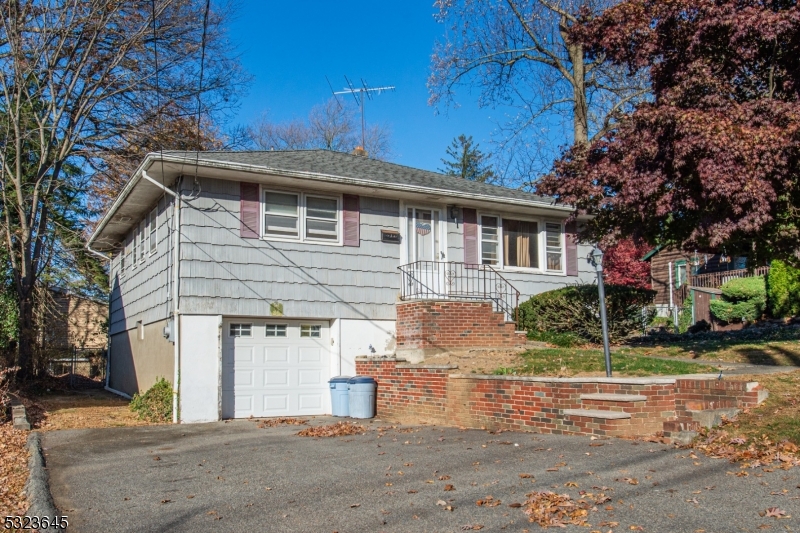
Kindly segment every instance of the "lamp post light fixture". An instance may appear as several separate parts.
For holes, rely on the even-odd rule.
[[[608,333],[607,317],[606,310],[602,260],[604,254],[596,245],[589,256],[590,263],[595,267],[597,274],[600,313],[605,361],[606,377],[612,377],[612,372]]]

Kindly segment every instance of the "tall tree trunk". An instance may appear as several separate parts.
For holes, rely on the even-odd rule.
[[[34,313],[33,291],[29,290],[25,295],[19,293],[19,332],[18,351],[16,364],[20,369],[17,374],[18,380],[23,380],[33,376],[33,359],[36,336]]]
[[[568,44],[568,51],[573,68],[573,78],[572,82],[574,102],[573,103],[573,114],[574,144],[588,144],[589,139],[588,124],[589,120],[588,113],[588,105],[586,95],[586,71],[582,45]]]

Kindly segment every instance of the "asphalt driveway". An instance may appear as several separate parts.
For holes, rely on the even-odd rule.
[[[319,439],[296,436],[297,425],[260,429],[251,420],[212,424],[55,431],[44,434],[43,445],[55,501],[75,532],[246,531],[315,532],[453,532],[481,526],[483,531],[539,531],[520,510],[508,504],[525,502],[525,495],[535,490],[551,490],[578,498],[582,490],[605,493],[612,499],[588,514],[591,528],[571,526],[566,531],[611,531],[685,532],[728,533],[742,531],[800,531],[800,469],[766,471],[762,468],[747,470],[743,477],[739,466],[661,444],[506,432],[494,435],[485,431],[423,426],[380,430],[381,422],[368,423],[367,435]],[[781,519],[758,516],[772,506],[780,508],[793,518]],[[489,496],[500,505],[475,505]],[[311,423],[328,423],[333,419],[321,417]]]

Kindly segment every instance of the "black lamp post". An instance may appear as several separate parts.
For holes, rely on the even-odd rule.
[[[595,267],[597,274],[601,322],[602,330],[604,354],[605,358],[606,376],[611,378],[612,374],[610,351],[608,336],[608,332],[603,275],[602,263],[603,253],[596,245],[590,255],[589,259],[591,264]]]

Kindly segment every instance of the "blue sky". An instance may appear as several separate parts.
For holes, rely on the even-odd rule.
[[[331,96],[326,75],[336,91],[344,87],[346,74],[353,81],[363,79],[371,86],[395,85],[397,89],[367,101],[366,120],[386,123],[392,128],[394,159],[396,163],[437,171],[452,139],[462,133],[473,136],[483,151],[490,151],[489,139],[494,128],[494,109],[478,109],[475,98],[465,89],[459,96],[460,107],[435,113],[435,109],[427,105],[428,95],[426,85],[434,41],[444,35],[445,26],[435,21],[432,0],[325,0],[289,0],[241,0],[238,14],[229,27],[230,37],[237,44],[243,65],[254,78],[248,94],[242,101],[234,123],[245,124],[266,110],[275,121],[306,117],[313,106],[324,102]]]

